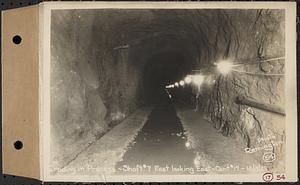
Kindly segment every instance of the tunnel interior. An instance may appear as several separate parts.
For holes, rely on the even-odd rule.
[[[164,96],[166,96],[165,87],[173,82],[183,78],[187,75],[190,70],[191,70],[189,65],[186,65],[188,62],[180,51],[165,51],[167,52],[159,53],[149,58],[143,70],[143,83],[145,94],[144,100],[148,103],[157,103],[164,99]]]
[[[284,137],[284,127],[274,123],[282,118],[248,106],[236,103],[237,96],[252,98],[257,102],[264,102],[270,106],[284,107],[284,80],[283,76],[259,75],[250,75],[255,73],[264,74],[280,74],[284,73],[284,22],[284,11],[255,9],[248,10],[214,9],[118,9],[78,10],[53,10],[51,21],[51,117],[52,141],[51,146],[57,146],[51,151],[54,161],[53,166],[62,166],[72,159],[78,151],[105,134],[115,125],[120,123],[141,107],[159,103],[166,92],[166,86],[182,80],[188,75],[205,75],[204,81],[202,86],[188,85],[170,90],[173,99],[177,99],[186,104],[195,105],[194,109],[213,125],[223,136],[239,138],[248,147],[254,144],[257,137],[271,133]],[[237,71],[224,75],[217,71],[214,64],[225,59],[241,66]],[[259,62],[276,58],[270,62]]]

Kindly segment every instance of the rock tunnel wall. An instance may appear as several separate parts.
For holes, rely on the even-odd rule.
[[[140,74],[135,67],[130,65],[128,61],[129,55],[128,49],[122,42],[123,36],[117,26],[118,25],[116,13],[104,12],[101,15],[101,19],[95,14],[85,11],[71,11],[56,11],[52,12],[51,49],[51,123],[52,151],[53,168],[61,168],[69,162],[81,151],[104,134],[112,127],[124,119],[134,110],[137,105],[136,97],[138,81],[137,75]]]
[[[284,60],[278,59],[267,62],[263,61],[272,58],[284,57],[284,12],[279,10],[247,10],[249,11],[222,12],[222,17],[214,17],[211,19],[218,19],[219,23],[207,28],[207,31],[213,33],[209,39],[212,45],[209,50],[211,58],[211,62],[222,60],[230,60],[244,65],[234,68],[240,72],[233,71],[227,75],[221,75],[216,72],[212,75],[208,75],[207,82],[200,91],[200,98],[198,99],[199,111],[204,113],[206,119],[210,121],[219,132],[226,136],[234,136],[244,144],[246,153],[251,153],[263,164],[274,164],[263,162],[263,157],[264,151],[268,150],[275,153],[277,158],[282,159],[283,157],[276,154],[284,154],[279,150],[284,150],[283,145],[285,138],[285,116],[260,109],[256,107],[244,105],[237,103],[237,96],[244,97],[254,102],[267,104],[270,107],[278,107],[284,110],[284,76],[270,74],[284,74]],[[275,141],[275,144],[271,144],[270,140]],[[258,147],[264,147],[268,149],[259,149]],[[202,60],[207,60],[207,58],[202,58]]]
[[[167,73],[174,76],[162,83],[169,83],[182,78],[194,69],[201,69],[203,73],[207,74],[206,82],[199,91],[194,91],[199,97],[196,103],[205,116],[223,135],[236,137],[248,148],[254,147],[258,144],[270,144],[266,141],[260,141],[256,139],[275,136],[277,140],[284,141],[284,117],[279,115],[248,106],[237,104],[236,99],[238,95],[274,106],[284,107],[284,80],[283,76],[254,75],[237,72],[233,72],[225,76],[220,75],[215,69],[213,63],[222,60],[231,60],[243,64],[256,61],[255,65],[243,65],[237,69],[241,71],[264,74],[284,72],[284,61],[280,60],[269,62],[258,62],[266,59],[284,56],[284,12],[279,10],[117,10],[97,10],[93,11],[83,10],[58,10],[52,12],[51,40],[51,110],[52,147],[51,155],[54,167],[63,167],[91,143],[104,134],[114,125],[124,119],[139,106],[143,105],[145,97],[144,93],[150,89],[143,85],[144,79],[152,76],[143,76],[147,67],[150,58],[162,52],[175,52],[182,53],[184,62],[177,66],[181,69],[180,74]],[[261,160],[261,151],[254,153]],[[282,146],[275,149],[283,150]]]

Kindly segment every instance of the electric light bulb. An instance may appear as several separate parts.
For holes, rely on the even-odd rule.
[[[187,141],[185,144],[186,148],[190,148],[191,146],[190,142]]]
[[[182,80],[178,83],[182,86],[184,85],[184,81]]]
[[[190,84],[192,82],[192,78],[189,76],[187,76],[187,78],[186,76],[184,80],[186,84]]]
[[[217,63],[214,64],[218,67],[217,68],[219,71],[220,72],[223,74],[228,74],[231,70],[233,66],[232,62],[228,61],[221,61]]]

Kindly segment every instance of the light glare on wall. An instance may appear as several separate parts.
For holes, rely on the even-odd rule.
[[[231,70],[233,66],[232,62],[231,62],[227,60],[223,60],[225,61],[221,61],[217,63],[213,63],[217,66],[218,71],[223,74],[228,74]]]
[[[204,76],[200,74],[198,75],[193,75],[192,82],[193,80],[193,83],[199,86],[203,83],[204,79]]]

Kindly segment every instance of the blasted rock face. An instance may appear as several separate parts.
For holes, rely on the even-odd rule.
[[[275,57],[284,56],[284,13],[278,10],[189,10],[97,10],[93,11],[77,10],[70,10],[60,11],[53,11],[52,24],[54,29],[52,30],[51,51],[52,77],[51,92],[55,105],[53,114],[51,118],[55,135],[53,135],[53,145],[60,145],[61,151],[55,151],[53,155],[58,166],[62,166],[77,153],[101,135],[106,133],[111,122],[123,120],[144,102],[152,87],[146,84],[159,69],[160,74],[164,73],[163,69],[167,68],[169,79],[157,82],[163,84],[181,77],[189,70],[205,68],[212,66],[214,62],[225,59],[238,60],[242,63],[253,62]],[[237,104],[235,100],[237,95],[256,98],[256,101],[278,106],[284,106],[284,79],[280,77],[248,75],[244,74],[232,73],[226,76],[216,75],[214,82],[202,89],[201,99],[191,103],[196,104],[201,103],[199,109],[223,135],[240,137],[246,147],[255,145],[257,137],[273,134],[278,138],[284,138],[282,117],[254,108]],[[239,70],[257,73],[284,73],[284,60],[273,62],[241,67]],[[161,63],[150,60],[165,52],[178,52],[183,59],[178,62],[167,62],[160,67]],[[146,76],[145,71],[151,67],[152,71],[148,71]],[[71,142],[73,147],[65,147]]]

